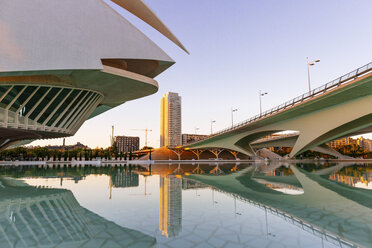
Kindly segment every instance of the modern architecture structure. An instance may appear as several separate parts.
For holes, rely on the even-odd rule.
[[[131,100],[143,97],[158,92],[158,83],[153,79],[175,62],[152,41],[137,29],[106,2],[101,0],[55,0],[30,2],[26,0],[9,1],[0,0],[0,149],[12,145],[21,144],[22,140],[29,140],[65,137],[73,135],[87,119],[92,118],[112,108]],[[118,5],[127,10],[150,25],[186,51],[179,41],[142,0],[111,0]]]
[[[208,137],[208,135],[189,134],[182,134],[182,145],[187,145],[185,144],[190,143],[202,140]]]
[[[160,147],[167,146],[172,146],[170,147],[180,146],[182,143],[182,139],[181,135],[182,129],[181,106],[181,96],[178,95],[178,93],[168,92],[162,97],[161,102],[161,114],[160,121],[161,119],[160,128]]]
[[[186,148],[193,149],[204,149],[217,148],[228,149],[236,151],[252,156],[256,155],[255,151],[252,147],[252,144],[259,139],[275,133],[286,131],[296,131],[296,135],[287,138],[279,141],[288,141],[287,147],[293,147],[289,156],[292,158],[308,150],[320,148],[323,153],[339,156],[339,154],[324,144],[336,139],[367,133],[372,131],[372,109],[370,106],[372,99],[372,62],[359,68],[313,90],[262,113],[232,127],[210,135],[207,139],[186,145]],[[280,146],[271,143],[268,147]]]
[[[117,149],[119,153],[124,152],[124,153],[128,152],[139,151],[140,139],[139,137],[121,136],[115,136],[115,141]]]

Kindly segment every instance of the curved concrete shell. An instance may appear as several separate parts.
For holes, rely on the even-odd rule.
[[[173,60],[153,42],[102,0],[33,0],[31,4],[29,0],[0,0],[0,147],[4,147],[22,139],[53,138],[73,135],[87,118],[93,117],[125,102],[155,93],[158,89],[158,85],[154,78],[173,64]],[[147,6],[139,0],[137,5],[130,0],[120,0],[115,2],[145,21],[185,50],[183,46]],[[149,13],[145,18],[142,13]]]

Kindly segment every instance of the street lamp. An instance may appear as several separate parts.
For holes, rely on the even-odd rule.
[[[262,93],[260,89],[259,93],[259,97],[260,109],[260,117],[262,114],[262,102],[261,97],[268,94],[267,92]]]
[[[319,59],[311,61],[308,60],[308,56],[306,59],[307,59],[307,65],[308,77],[308,81],[309,93],[309,95],[311,91],[310,80],[310,74],[309,67],[315,65],[315,63],[321,62],[320,61]]]
[[[235,109],[231,108],[231,114],[232,126],[233,128],[233,113],[239,110],[237,109]]]
[[[197,130],[199,130],[199,128],[197,127],[195,127],[195,136],[197,134]]]
[[[211,120],[211,136],[213,133],[213,128],[212,130],[213,123],[217,122],[215,120]]]

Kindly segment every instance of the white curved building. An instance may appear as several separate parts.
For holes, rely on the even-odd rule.
[[[73,135],[87,118],[91,118],[125,102],[155,93],[158,89],[158,85],[154,78],[173,64],[173,60],[153,42],[113,9],[104,0],[0,0],[0,149],[24,140],[31,140],[43,138],[55,138]],[[140,0],[112,0],[117,4],[143,20],[167,37],[187,52],[180,42],[146,5]]]

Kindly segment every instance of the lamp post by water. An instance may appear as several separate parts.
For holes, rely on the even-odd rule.
[[[211,130],[211,136],[213,133],[213,128],[212,130],[213,123],[217,122],[215,120],[211,120],[211,125],[210,123],[211,127],[210,126]]]
[[[260,109],[260,117],[262,114],[262,99],[261,101],[262,96],[269,94],[266,92],[262,93],[260,89],[259,93],[259,97]]]
[[[232,124],[232,128],[234,126],[233,121],[233,113],[239,110],[237,109],[235,109],[231,108],[231,116]]]
[[[319,59],[311,61],[308,60],[308,56],[306,59],[307,59],[307,65],[308,77],[308,81],[309,93],[309,95],[311,91],[310,78],[310,74],[309,67],[315,65],[315,63],[321,62],[320,61]]]

